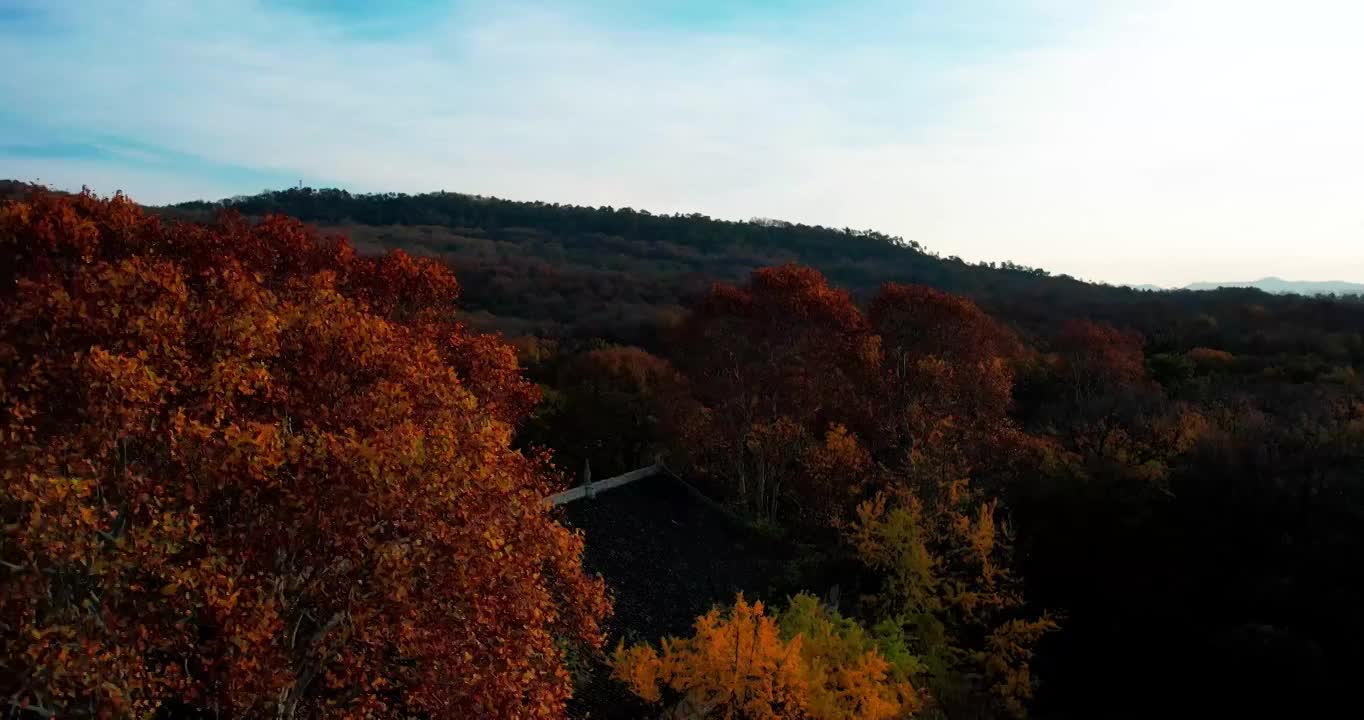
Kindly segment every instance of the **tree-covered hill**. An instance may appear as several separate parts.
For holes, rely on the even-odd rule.
[[[391,198],[297,191],[156,210],[212,223],[174,222],[120,199],[36,192],[0,207],[0,454],[3,569],[14,581],[2,587],[0,667],[32,667],[0,690],[51,715],[94,716],[106,705],[179,717],[279,714],[319,718],[332,703],[427,717],[557,715],[572,692],[585,710],[596,694],[581,678],[611,647],[610,672],[643,701],[683,706],[740,676],[715,638],[765,637],[744,660],[795,674],[741,673],[758,689],[772,679],[793,704],[858,710],[811,717],[982,717],[1312,716],[1351,693],[1361,664],[1364,504],[1364,302],[1270,294],[1253,289],[1143,293],[1008,267],[971,266],[879,234],[450,197],[394,198],[397,208],[447,207],[444,215],[365,214]],[[708,533],[667,496],[637,495],[637,513],[587,505],[547,516],[542,498],[580,466],[610,475],[661,458],[748,529]],[[696,619],[693,637],[654,645],[734,589],[750,597]],[[355,238],[368,256],[275,212],[284,210]],[[527,336],[499,340],[469,328],[468,317]],[[929,286],[959,282],[994,310]],[[852,704],[829,703],[851,676],[863,678]],[[833,269],[854,294],[797,261]],[[873,285],[902,273],[926,283]],[[657,342],[650,349],[619,344],[632,335]],[[770,261],[738,283],[715,282]],[[606,617],[605,589],[616,598],[616,620]],[[558,521],[589,531],[585,546]],[[380,249],[407,248],[445,263]]]
[[[652,321],[658,312],[705,288],[712,279],[740,279],[756,268],[790,261],[819,267],[834,282],[856,290],[870,289],[888,280],[923,283],[985,298],[1031,293],[1082,292],[1089,286],[1067,277],[1049,278],[1046,273],[1005,263],[1002,267],[971,266],[955,258],[940,258],[914,242],[876,232],[803,225],[773,220],[727,221],[700,215],[658,215],[629,208],[595,208],[534,202],[520,202],[444,192],[415,195],[389,193],[361,195],[338,190],[299,188],[219,201],[186,203],[173,207],[176,212],[205,213],[225,206],[249,215],[286,214],[352,235],[362,246],[395,247],[447,255],[461,268],[474,309],[484,309],[508,321],[523,321],[536,330],[600,331],[621,328],[621,323]],[[534,278],[537,298],[524,292]]]
[[[969,263],[955,257],[943,257],[913,241],[878,232],[803,225],[773,220],[727,221],[700,215],[657,215],[644,210],[517,201],[445,192],[411,195],[395,193],[355,194],[342,190],[297,188],[211,202],[189,202],[160,210],[178,216],[204,216],[228,208],[250,216],[283,213],[349,236],[360,248],[376,251],[395,248],[444,257],[459,270],[466,308],[476,324],[516,334],[604,337],[647,344],[654,328],[666,324],[715,280],[739,280],[756,268],[792,262],[817,268],[832,282],[864,298],[884,282],[921,284],[969,297],[1029,336],[1043,335],[1063,319],[1082,317],[1139,330],[1155,351],[1211,345],[1233,352],[1277,357],[1307,353],[1345,362],[1364,361],[1364,304],[1356,297],[1309,297],[1271,294],[1252,289],[1149,291],[1089,282],[1011,263]]]

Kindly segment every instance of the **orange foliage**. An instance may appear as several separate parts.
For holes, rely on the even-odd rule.
[[[840,520],[851,507],[866,481],[865,475],[873,465],[869,451],[842,424],[834,424],[825,433],[822,442],[814,443],[805,448],[799,470],[793,477],[798,502],[804,515],[825,524],[833,524]]]
[[[935,356],[951,363],[968,365],[990,361],[996,358],[1013,358],[1022,354],[1022,344],[1015,334],[994,320],[969,299],[923,286],[888,283],[882,286],[867,308],[868,319],[888,351],[902,351],[914,356]]]
[[[742,718],[746,720],[779,720],[789,718],[809,718],[813,720],[877,720],[908,716],[916,704],[915,692],[906,680],[896,678],[890,665],[854,625],[851,632],[840,618],[799,617],[801,633],[782,627],[775,616],[765,614],[762,602],[748,604],[740,594],[733,608],[724,613],[717,608],[697,619],[693,638],[665,638],[660,652],[647,645],[617,648],[613,657],[613,675],[641,697],[652,702],[662,702],[664,686],[680,697],[665,716]],[[814,599],[802,596],[810,605]],[[793,615],[798,606],[793,600]]]
[[[1013,430],[1007,417],[1014,377],[1009,362],[1023,354],[1018,337],[985,314],[972,301],[925,287],[886,284],[872,300],[867,313],[886,353],[876,414],[878,443],[899,450],[901,461],[922,470],[934,463],[939,480],[950,480],[970,470],[971,466],[1000,456],[999,446]],[[942,461],[947,454],[955,458],[950,469]]]
[[[1205,367],[1225,367],[1231,365],[1235,360],[1235,356],[1226,351],[1205,347],[1195,347],[1187,352],[1187,357],[1198,365]]]
[[[1143,339],[1135,333],[1120,330],[1104,324],[1081,320],[1068,321],[1056,339],[1054,345],[1069,376],[1069,381],[1077,392],[1092,392],[1099,388],[1136,384],[1145,378]]]
[[[0,207],[0,542],[0,694],[65,715],[148,716],[162,708],[231,716],[317,716],[556,717],[571,689],[563,661],[565,642],[600,643],[599,619],[607,610],[602,586],[580,569],[581,539],[553,521],[543,500],[551,485],[542,459],[508,449],[512,426],[536,400],[535,388],[520,377],[513,350],[494,338],[472,334],[448,318],[459,288],[448,268],[400,253],[360,259],[343,240],[320,240],[297,222],[275,217],[256,224],[228,216],[213,226],[164,224],[125,199],[37,194]]]
[[[673,391],[680,380],[676,371],[668,362],[637,347],[608,346],[589,351],[586,355],[586,364],[607,375],[617,378],[628,379],[628,383],[641,394],[648,395],[656,393],[661,389]]]
[[[866,369],[876,361],[875,347],[864,319],[845,291],[829,287],[822,275],[813,269],[791,265],[756,270],[745,287],[717,284],[682,328],[682,339],[689,347],[687,374],[696,381],[703,400],[731,399],[744,413],[772,419],[785,413],[800,422],[835,409],[857,395],[850,391],[867,378]]]
[[[697,469],[728,482],[752,515],[843,527],[860,559],[883,583],[880,593],[867,604],[885,637],[895,636],[924,674],[932,703],[951,716],[998,710],[1021,716],[1034,688],[1029,667],[1036,639],[1057,626],[1050,616],[1023,618],[1023,600],[1004,521],[1007,511],[995,496],[1030,474],[1047,447],[1020,430],[1008,414],[1014,383],[1013,364],[1024,355],[1019,339],[968,300],[923,287],[885,285],[872,301],[865,317],[813,269],[787,266],[756,271],[746,287],[718,286],[684,326],[681,363],[703,407],[680,435]],[[1073,368],[1107,382],[1122,374],[1141,375],[1143,357],[1133,339],[1097,326],[1078,327],[1066,358]],[[670,669],[640,656],[630,666],[641,683],[666,681]]]

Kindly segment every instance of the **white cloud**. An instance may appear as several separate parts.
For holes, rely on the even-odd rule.
[[[361,41],[312,18],[253,5],[137,3],[115,14],[71,8],[62,18],[75,27],[61,44],[42,37],[0,37],[0,64],[20,71],[0,80],[0,91],[57,128],[127,137],[220,163],[330,179],[357,190],[444,190],[743,217],[757,215],[885,230],[970,259],[1010,259],[1086,277],[1165,284],[1266,275],[1364,280],[1364,139],[1364,96],[1354,90],[1364,50],[1353,35],[1364,23],[1364,8],[1349,2],[1276,3],[1187,0],[1102,5],[1039,0],[1004,16],[992,3],[904,14],[872,5],[797,27],[764,30],[761,23],[683,32],[612,24],[606,15],[520,5],[464,10],[406,37]],[[150,202],[258,190],[200,179],[129,175],[122,185]],[[69,162],[53,170],[98,173]]]

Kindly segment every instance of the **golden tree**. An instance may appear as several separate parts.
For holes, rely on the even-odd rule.
[[[985,498],[964,479],[916,495],[901,486],[861,504],[847,534],[859,557],[882,576],[881,590],[869,601],[881,621],[900,628],[909,649],[923,664],[922,684],[931,689],[935,707],[990,714],[995,707],[1014,717],[1023,717],[1034,690],[1030,667],[1034,647],[1044,634],[1058,628],[1053,616],[1026,614],[1019,580],[1011,571],[1011,546],[1002,527],[999,501]]]
[[[676,718],[722,717],[749,720],[784,720],[790,718],[817,720],[881,720],[909,716],[917,705],[917,696],[909,680],[907,667],[891,664],[861,627],[823,608],[810,595],[797,596],[780,616],[767,615],[761,602],[747,603],[740,594],[733,607],[723,612],[718,607],[697,619],[692,638],[664,638],[660,651],[648,645],[619,646],[612,657],[613,674],[644,700],[662,702],[667,688],[672,704],[666,714]]]

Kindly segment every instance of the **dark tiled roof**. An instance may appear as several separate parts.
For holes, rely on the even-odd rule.
[[[584,531],[586,543],[584,567],[603,576],[613,595],[615,614],[608,623],[608,652],[623,638],[627,643],[645,640],[656,643],[664,635],[689,635],[696,617],[717,604],[730,604],[740,590],[749,597],[777,601],[786,595],[781,580],[789,552],[781,543],[752,531],[668,475],[660,475],[562,506],[564,524]],[[597,663],[590,681],[580,687],[570,706],[569,717],[600,719],[655,717],[659,711],[648,708],[612,679],[603,664]]]

